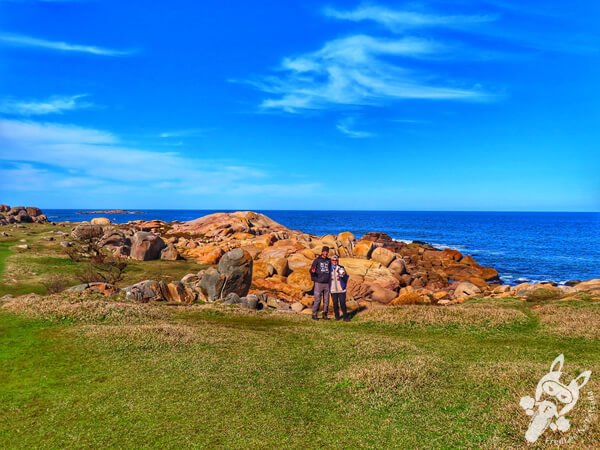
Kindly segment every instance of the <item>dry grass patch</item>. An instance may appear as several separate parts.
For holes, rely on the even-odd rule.
[[[363,320],[396,324],[427,326],[446,326],[451,325],[465,327],[473,326],[480,327],[494,327],[524,323],[528,320],[526,314],[513,308],[490,304],[469,304],[443,307],[407,305],[403,306],[369,309],[360,316]]]
[[[600,339],[600,304],[595,304],[575,307],[565,304],[552,304],[550,305],[545,305],[536,310],[539,316],[541,324],[546,331],[555,335],[575,337],[581,337],[591,339]]]
[[[420,355],[401,360],[372,360],[356,363],[351,365],[337,374],[336,381],[342,385],[347,386],[349,393],[353,395],[359,400],[371,406],[379,406],[395,402],[406,392],[415,392],[419,390],[426,390],[435,383],[440,373],[439,365],[440,361],[437,357]]]
[[[172,347],[189,345],[200,340],[200,336],[196,331],[194,327],[178,324],[161,323],[157,324],[119,325],[87,325],[82,330],[86,336],[102,339],[111,344],[121,345],[124,343],[131,343],[151,347]]]
[[[3,302],[0,306],[3,310],[32,317],[50,320],[69,320],[88,323],[93,322],[128,323],[141,323],[164,318],[166,314],[165,310],[157,306],[149,305],[144,305],[108,300],[100,294],[89,292],[91,293],[61,293],[44,297],[34,294],[13,298]]]

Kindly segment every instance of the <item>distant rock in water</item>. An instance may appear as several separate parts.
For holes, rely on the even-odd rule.
[[[80,211],[76,213],[79,214],[129,214],[133,215],[140,214],[144,214],[143,212],[139,211],[132,211],[121,209],[114,209],[110,210],[106,210],[84,211]]]
[[[4,204],[0,204],[0,225],[16,224],[21,223],[45,223],[49,222],[47,216],[42,211],[42,210],[36,207],[32,207],[16,206],[11,208],[10,206]]]

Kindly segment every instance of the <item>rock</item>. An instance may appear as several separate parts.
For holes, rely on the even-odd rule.
[[[470,282],[461,282],[456,288],[454,292],[454,297],[468,297],[477,295],[481,293],[481,289],[474,284]]]
[[[167,246],[160,236],[157,235],[150,232],[139,231],[134,234],[132,241],[130,256],[131,258],[142,261],[155,260],[160,258],[162,249]]]
[[[218,263],[221,258],[225,253],[222,248],[212,245],[206,245],[188,250],[184,253],[186,257],[195,259],[199,264],[213,265]]]
[[[242,298],[241,306],[246,309],[255,310],[257,309],[259,301],[258,296],[252,294]]]
[[[295,271],[301,269],[308,270],[311,266],[313,260],[308,258],[302,253],[296,253],[291,255],[287,258],[287,262],[288,266],[291,271]]]
[[[11,208],[10,207],[10,206],[4,204],[0,204],[0,213],[2,213],[9,212]]]
[[[20,211],[18,215],[14,216],[15,218],[17,223],[33,223],[34,221],[32,217],[24,211]]]
[[[423,304],[427,304],[431,302],[429,298],[420,294],[416,292],[407,292],[399,294],[399,296],[392,300],[389,304],[393,306],[402,305]]]
[[[274,268],[276,274],[284,277],[288,275],[290,271],[287,259],[283,257],[278,258],[268,258],[263,260],[267,262]]]
[[[451,303],[451,301],[447,299],[442,299],[437,302],[437,305],[444,306],[445,306]]]
[[[370,284],[359,278],[351,276],[348,281],[347,288],[347,297],[354,300],[367,299],[371,299],[372,288]]]
[[[104,233],[103,227],[99,225],[84,224],[80,224],[75,227],[71,233],[71,236],[75,239],[80,241],[84,241],[103,238],[102,237]]]
[[[273,277],[261,280],[255,280],[254,284],[256,288],[276,294],[278,297],[283,298],[291,302],[300,301],[303,297],[303,291],[299,288],[288,284],[283,281],[276,279]]]
[[[97,218],[92,218],[90,222],[92,225],[96,225],[105,226],[112,224],[111,223],[110,219],[103,217],[95,217]]]
[[[165,260],[170,260],[172,261],[180,259],[180,256],[177,250],[173,244],[166,244],[168,245],[164,248],[163,248],[160,255],[160,259]]]
[[[391,272],[393,276],[400,280],[402,275],[406,274],[407,271],[405,261],[401,258],[396,258],[389,264],[388,268]]]
[[[276,231],[284,233],[288,231],[288,229],[262,214],[245,211],[230,213],[217,213],[208,215],[195,220],[175,225],[172,231],[221,241],[236,233],[247,233],[256,236],[270,233]]]
[[[358,257],[365,258],[369,258],[374,248],[373,242],[368,240],[359,240],[354,246],[353,252],[353,256]]]
[[[64,248],[67,248],[72,247],[72,243],[67,241],[61,241],[59,245]]]
[[[211,268],[205,271],[200,281],[200,285],[202,293],[206,295],[207,299],[210,301],[214,301],[221,298],[222,289],[225,280],[225,276],[219,272],[216,268]]]
[[[306,307],[300,302],[296,302],[291,305],[291,310],[294,312],[298,313],[305,309]]]
[[[253,269],[253,279],[263,279],[271,277],[275,274],[275,269],[271,264],[266,261],[259,260],[254,262]]]
[[[26,250],[30,249],[29,245],[27,244],[19,244],[21,245],[16,245],[15,248],[21,250]]]
[[[230,292],[225,298],[223,302],[224,304],[231,305],[235,305],[243,303],[239,295],[233,292]]]
[[[433,293],[433,298],[439,302],[440,301],[449,295],[449,292],[447,291],[440,291]]]
[[[185,303],[191,303],[195,298],[193,292],[185,286],[182,282],[178,281],[174,281],[167,284],[163,287],[163,294],[165,299],[170,302]]]
[[[372,292],[371,293],[371,300],[378,302],[378,303],[387,304],[397,297],[398,294],[394,291],[384,288],[376,284],[372,284],[371,287]]]
[[[180,281],[184,284],[193,284],[199,282],[200,278],[196,274],[188,273],[190,274],[186,274]]]
[[[576,285],[575,287],[577,291],[600,291],[600,279],[591,279],[577,284]]]
[[[311,278],[310,273],[308,269],[301,269],[291,273],[287,279],[287,283],[292,286],[296,287],[307,293],[313,290],[314,283]]]
[[[373,250],[371,255],[371,259],[380,263],[385,267],[387,267],[396,259],[396,255],[391,251],[382,247],[378,247]]]
[[[252,282],[253,260],[249,253],[240,248],[237,248],[226,253],[219,262],[218,267],[218,272],[224,276],[224,284],[222,290],[222,296],[226,296],[229,292],[234,292],[242,297],[247,295]]]
[[[165,301],[164,295],[159,282],[152,280],[145,280],[123,289],[127,299],[141,303],[146,303],[150,301]]]

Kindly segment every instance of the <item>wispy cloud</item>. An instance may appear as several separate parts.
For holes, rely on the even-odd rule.
[[[53,96],[45,100],[24,100],[6,99],[0,102],[0,113],[10,114],[15,115],[30,116],[54,114],[61,114],[65,112],[90,107],[94,105],[90,102],[82,101],[88,95],[84,94],[79,94],[70,96]]]
[[[356,119],[353,117],[346,117],[341,119],[340,119],[336,125],[336,128],[342,133],[351,138],[367,138],[375,136],[373,133],[359,130],[355,129],[355,125]]]
[[[320,50],[284,59],[276,74],[251,83],[257,88],[267,93],[277,95],[262,101],[261,108],[294,112],[310,109],[323,109],[334,106],[347,105],[380,105],[390,100],[413,99],[446,100],[480,100],[489,98],[489,94],[475,86],[459,86],[439,80],[433,83],[434,75],[420,73],[407,67],[406,61],[412,59],[426,60],[444,51],[445,46],[433,40],[410,37],[391,39],[359,34],[328,41]]]
[[[135,52],[132,50],[118,50],[95,46],[69,43],[61,41],[55,41],[38,38],[25,35],[10,33],[0,33],[0,44],[10,46],[33,48],[57,51],[81,53],[105,56],[126,56]]]
[[[354,22],[369,21],[376,22],[383,25],[391,30],[398,32],[413,28],[438,27],[463,28],[462,27],[494,21],[498,17],[490,15],[446,15],[427,13],[417,11],[392,9],[387,7],[369,4],[364,4],[352,10],[342,10],[329,7],[324,9],[324,14],[329,17],[336,19]]]
[[[173,138],[192,137],[196,137],[205,135],[206,130],[198,128],[189,128],[191,129],[176,130],[168,131],[160,133],[159,136],[161,138]]]
[[[128,146],[115,134],[105,131],[71,125],[23,120],[0,119],[0,185],[3,191],[14,191],[14,175],[29,180],[28,174],[36,178],[30,183],[20,183],[20,190],[44,190],[61,189],[64,197],[71,188],[73,195],[80,195],[86,187],[86,194],[121,195],[134,193],[139,196],[163,195],[163,205],[168,199],[185,198],[196,195],[242,196],[246,193],[269,192],[272,197],[310,191],[315,188],[313,184],[300,181],[292,183],[284,179],[280,185],[266,169],[245,163],[223,159],[200,159],[191,155],[170,151],[156,151]]]

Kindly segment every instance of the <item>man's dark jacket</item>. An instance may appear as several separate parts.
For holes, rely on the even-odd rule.
[[[322,256],[318,256],[313,262],[311,268],[311,277],[312,281],[319,283],[330,283],[331,279],[331,260],[328,258],[323,258]]]

